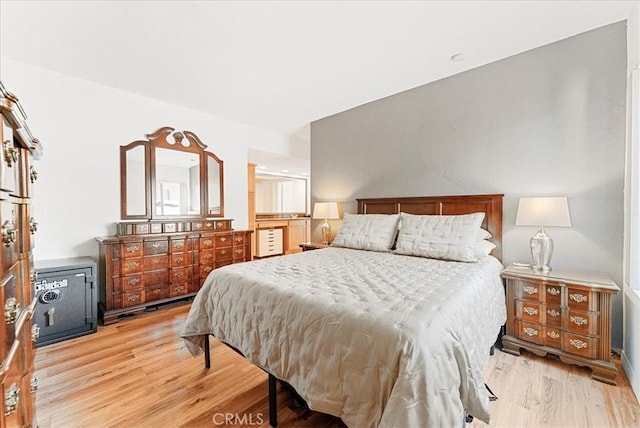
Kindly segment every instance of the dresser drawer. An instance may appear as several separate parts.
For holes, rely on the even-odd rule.
[[[215,246],[216,248],[229,247],[233,245],[233,242],[232,235],[228,235],[224,234],[226,235],[216,236],[215,239]]]
[[[118,291],[129,291],[139,289],[143,287],[143,277],[141,273],[135,274],[122,277],[122,279],[118,278],[118,281],[121,281],[122,286],[121,290],[118,287]]]
[[[214,229],[217,231],[227,231],[231,230],[231,221],[229,220],[217,220],[213,222],[214,224]]]
[[[523,300],[526,300],[538,302],[542,301],[541,294],[542,289],[544,286],[538,283],[520,280],[513,280],[513,286],[516,298]]]
[[[199,270],[199,275],[202,281],[203,280],[204,280],[213,269],[213,265],[200,265]]]
[[[172,284],[170,287],[170,291],[169,293],[171,297],[174,297],[187,294],[189,292],[189,288],[188,283],[184,283],[176,284]]]
[[[565,332],[562,335],[562,350],[567,352],[587,358],[597,358],[598,345],[599,339]]]
[[[192,271],[191,267],[187,268],[182,268],[172,269],[170,274],[171,284],[177,284],[190,281],[192,278]]]
[[[245,235],[243,234],[234,234],[233,237],[233,245],[236,246],[240,246],[244,245],[245,241]]]
[[[128,307],[137,305],[141,304],[145,302],[145,289],[141,289],[135,291],[127,292],[123,293],[120,297],[121,297],[122,307]]]
[[[144,255],[155,255],[164,254],[168,253],[168,240],[153,240],[151,241],[144,241]]]
[[[144,273],[144,284],[145,288],[152,286],[166,286],[169,282],[169,273],[168,269],[159,270]]]
[[[544,344],[544,327],[538,324],[528,323],[516,320],[515,322],[516,330],[516,337],[520,338],[520,339],[539,344]]]
[[[205,251],[200,251],[199,258],[199,263],[202,264],[209,264],[213,263],[215,257],[214,254],[214,250],[209,250]]]
[[[212,249],[214,246],[214,240],[213,236],[205,236],[200,238],[199,243],[199,249],[201,250]]]
[[[162,269],[166,269],[168,266],[168,255],[164,254],[162,255],[150,256],[144,257],[143,262],[143,267],[144,271],[148,271]]]
[[[0,233],[2,243],[0,243],[0,275],[4,274],[13,264],[17,262],[20,244],[20,233],[18,221],[19,209],[18,205],[5,200],[0,200],[0,225],[1,229]]]
[[[124,275],[128,275],[136,273],[141,273],[143,270],[143,262],[142,258],[134,258],[128,259],[124,258],[126,259],[122,259],[122,272]]]
[[[233,257],[233,249],[230,247],[224,247],[220,248],[216,248],[215,251],[215,261],[218,262],[225,260],[231,260]]]
[[[192,239],[182,238],[178,239],[170,239],[170,247],[171,253],[178,253],[190,251],[193,249],[193,243]]]
[[[123,258],[131,258],[142,257],[143,253],[143,244],[140,240],[140,242],[131,242],[123,244],[122,243],[121,254]]]
[[[147,287],[145,289],[145,302],[149,302],[167,298],[169,295],[169,287],[166,285],[161,286],[157,286]]]
[[[244,260],[245,252],[245,247],[243,246],[241,247],[234,247],[233,250],[233,260],[239,261],[240,260]]]
[[[192,253],[190,252],[185,252],[187,253],[182,253],[172,254],[171,257],[171,267],[173,268],[178,267],[182,267],[187,266],[192,264]]]

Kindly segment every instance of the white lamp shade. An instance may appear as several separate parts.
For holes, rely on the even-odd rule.
[[[534,226],[571,227],[571,222],[569,212],[567,197],[527,197],[519,199],[515,225],[520,226]]]
[[[314,205],[314,209],[312,217],[315,219],[339,219],[338,211],[337,202],[316,202]]]

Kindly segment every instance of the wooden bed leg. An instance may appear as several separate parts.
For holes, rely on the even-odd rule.
[[[204,350],[205,366],[207,370],[211,367],[210,358],[210,353],[209,334],[205,335],[204,344]]]
[[[277,426],[277,400],[276,383],[276,379],[273,375],[269,374],[268,375],[269,399],[269,422],[271,427],[276,428]]]

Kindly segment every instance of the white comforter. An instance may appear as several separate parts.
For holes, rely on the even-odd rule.
[[[506,319],[505,300],[500,274],[502,266],[494,257],[488,257],[477,263],[449,262],[385,253],[335,248],[329,248],[228,266],[213,271],[194,300],[182,333],[191,352],[196,355],[200,352],[205,334],[210,334],[240,350],[250,361],[291,384],[306,401],[311,409],[338,416],[350,427],[460,427],[465,412],[489,422],[489,401],[482,374],[489,357],[489,350]]]

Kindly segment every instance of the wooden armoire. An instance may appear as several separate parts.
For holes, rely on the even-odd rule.
[[[0,224],[1,228],[0,261],[0,302],[4,307],[4,324],[0,331],[0,357],[2,361],[0,368],[1,391],[4,402],[4,411],[0,412],[0,427],[37,426],[35,418],[35,392],[37,388],[37,379],[34,375],[35,342],[38,338],[39,329],[32,321],[38,299],[32,291],[32,283],[35,278],[32,253],[37,224],[32,215],[33,187],[38,175],[32,161],[41,157],[42,149],[40,143],[32,135],[26,123],[26,115],[16,96],[7,91],[0,81],[0,134],[2,145],[0,152]]]

